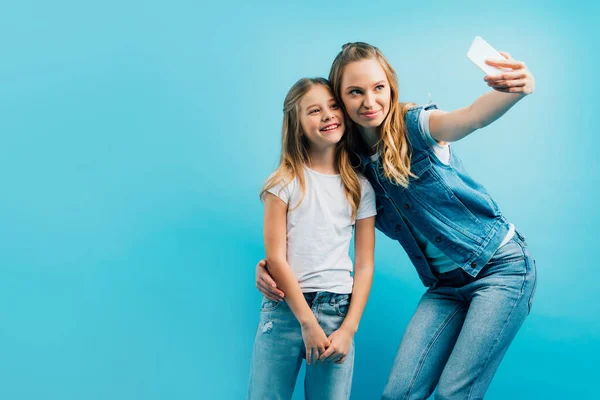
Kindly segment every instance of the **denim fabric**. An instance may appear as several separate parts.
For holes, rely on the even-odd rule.
[[[509,224],[488,192],[468,175],[456,154],[452,150],[449,165],[442,163],[434,154],[419,127],[419,114],[424,109],[437,109],[436,105],[414,107],[405,114],[406,129],[411,148],[411,170],[417,177],[411,177],[407,188],[395,184],[383,176],[383,169],[379,161],[372,161],[368,155],[362,153],[360,168],[375,190],[377,201],[376,227],[385,234],[401,243],[415,267],[423,283],[427,286],[433,285],[437,279],[427,262],[426,258],[403,219],[405,218],[432,243],[468,274],[475,277],[487,263],[499,246],[509,231]]]
[[[275,302],[263,297],[259,323],[254,344],[247,400],[291,399],[302,360],[306,357],[300,324],[285,301]],[[305,388],[305,398],[312,400],[350,399],[354,359],[354,342],[344,363],[338,364],[329,361],[317,364],[312,363],[306,366]],[[325,334],[329,336],[340,327],[348,311],[350,295],[325,292],[304,293],[306,299]]]
[[[461,269],[437,275],[437,281],[423,296],[405,332],[386,386],[382,399],[427,399],[437,385],[435,399],[482,399],[507,349],[530,311],[537,281],[536,267],[522,236],[517,231],[514,238],[499,249],[475,278]]]

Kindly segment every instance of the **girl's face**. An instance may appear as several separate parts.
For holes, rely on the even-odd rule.
[[[390,110],[391,94],[390,86],[385,72],[378,61],[374,59],[366,59],[349,63],[344,69],[342,77],[341,90],[341,99],[350,118],[357,124],[365,128],[375,128],[380,126]]]
[[[300,121],[303,131],[311,145],[317,148],[322,149],[338,143],[344,134],[344,117],[343,112],[338,104],[329,88],[322,85],[314,85],[302,98],[300,102]]]

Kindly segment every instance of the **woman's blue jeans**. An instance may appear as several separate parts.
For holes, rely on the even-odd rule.
[[[517,232],[513,239],[497,251],[489,262],[475,278],[459,269],[438,275],[438,282],[423,295],[401,341],[382,399],[427,399],[437,386],[435,399],[482,399],[506,351],[531,309],[537,278],[535,261],[531,256],[522,236]]]

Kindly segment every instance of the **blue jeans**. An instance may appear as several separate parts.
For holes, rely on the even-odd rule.
[[[435,399],[482,399],[506,351],[530,311],[537,279],[535,261],[531,256],[522,236],[517,232],[514,238],[498,250],[475,278],[459,269],[438,275],[439,281],[424,294],[405,332],[392,368],[382,399],[427,399],[437,386]]]
[[[302,360],[307,358],[300,325],[295,316],[285,301],[275,302],[263,297],[259,323],[254,344],[247,400],[291,399]],[[328,361],[317,364],[312,363],[306,366],[305,389],[305,399],[341,399],[349,399],[350,395],[354,358],[354,342],[343,364],[338,364]],[[350,296],[346,294],[335,294],[327,292],[304,293],[307,301],[327,337],[340,327],[348,311]]]

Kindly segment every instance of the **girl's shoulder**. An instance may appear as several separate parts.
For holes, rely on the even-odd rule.
[[[373,191],[373,188],[369,180],[365,175],[360,172],[357,172],[358,179],[361,186],[361,189],[363,192],[368,191]]]
[[[298,179],[296,176],[292,177],[288,174],[284,173],[279,169],[271,173],[265,182],[265,192],[268,192],[280,198],[288,204],[296,189],[298,185]]]

